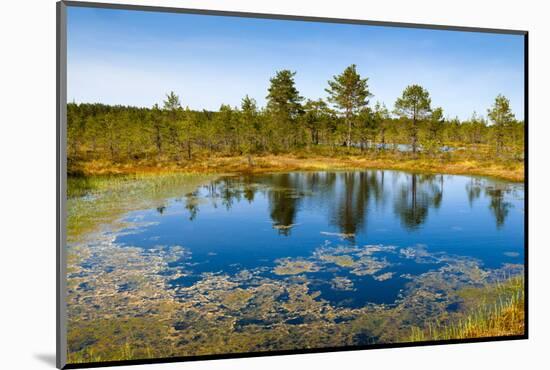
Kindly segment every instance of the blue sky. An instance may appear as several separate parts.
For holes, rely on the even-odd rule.
[[[473,111],[485,115],[497,94],[502,93],[510,99],[513,111],[518,119],[523,119],[524,68],[523,49],[523,36],[371,26],[163,13],[69,7],[68,16],[68,101],[145,106],[161,103],[166,93],[173,90],[181,97],[183,105],[195,109],[217,110],[221,104],[239,105],[243,96],[247,94],[257,100],[260,106],[264,106],[270,77],[278,70],[285,69],[296,71],[296,84],[303,97],[314,99],[326,97],[327,80],[354,62],[362,77],[368,77],[372,96],[371,102],[382,101],[391,109],[396,99],[407,85],[417,83],[428,89],[434,106],[442,106],[448,117],[469,118]]]

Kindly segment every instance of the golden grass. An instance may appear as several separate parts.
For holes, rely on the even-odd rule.
[[[448,153],[434,157],[424,154],[415,157],[410,154],[389,152],[375,153],[371,152],[367,153],[352,150],[348,152],[325,153],[321,152],[310,152],[306,151],[295,154],[287,154],[252,156],[250,164],[248,156],[210,156],[204,153],[198,155],[191,161],[177,163],[168,159],[159,159],[147,162],[116,163],[105,160],[95,160],[79,162],[74,166],[73,171],[86,175],[125,174],[139,173],[152,174],[174,172],[197,173],[256,173],[290,171],[354,170],[361,169],[387,169],[417,172],[488,176],[506,180],[520,182],[524,181],[524,161],[495,159],[488,155],[470,152],[460,153]]]
[[[474,310],[459,320],[446,324],[429,324],[427,328],[422,329],[417,327],[412,328],[409,340],[413,342],[422,341],[437,340],[461,339],[521,335],[525,334],[525,322],[524,277],[512,277],[506,281],[487,288],[488,295],[496,294],[496,299],[493,303],[480,302]]]

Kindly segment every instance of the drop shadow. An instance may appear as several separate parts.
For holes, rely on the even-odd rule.
[[[51,353],[43,353],[39,354],[34,354],[34,358],[35,358],[43,363],[48,365],[52,367],[56,367],[56,355]]]

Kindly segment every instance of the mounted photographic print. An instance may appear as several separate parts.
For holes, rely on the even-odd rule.
[[[527,31],[485,29],[75,2],[60,2],[58,12],[58,366],[66,368],[361,349],[527,338],[527,186],[526,159],[527,105]]]

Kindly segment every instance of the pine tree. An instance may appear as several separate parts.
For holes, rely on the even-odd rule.
[[[409,85],[404,90],[401,97],[398,98],[395,103],[395,113],[400,116],[410,120],[410,133],[411,145],[413,154],[417,153],[419,127],[421,122],[426,119],[431,111],[431,99],[427,90],[419,85]]]
[[[344,70],[342,74],[333,77],[333,79],[328,81],[329,87],[325,90],[329,95],[328,100],[342,111],[347,129],[346,144],[349,148],[352,144],[352,131],[353,121],[358,112],[369,103],[368,99],[371,95],[368,86],[368,78],[362,79],[356,70],[356,65],[352,64]]]
[[[494,105],[488,111],[488,116],[490,120],[493,124],[495,131],[496,150],[498,155],[502,152],[504,145],[504,140],[506,129],[515,121],[515,117],[511,110],[510,101],[503,95],[499,94],[495,99]]]

